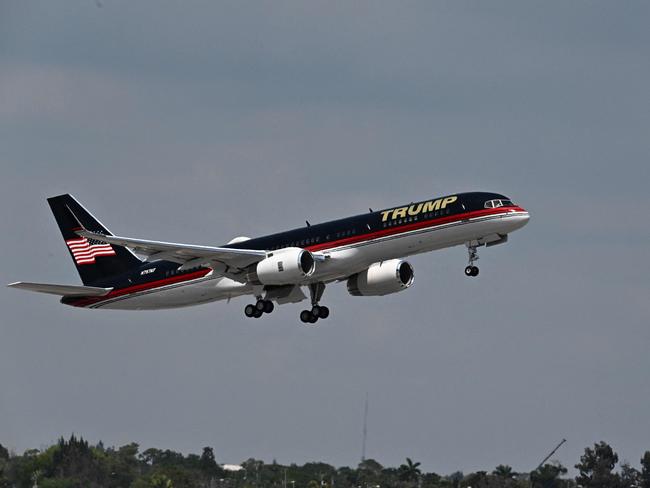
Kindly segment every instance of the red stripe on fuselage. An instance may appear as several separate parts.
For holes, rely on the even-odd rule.
[[[203,277],[208,274],[211,270],[206,268],[189,273],[139,284],[113,290],[106,295],[99,297],[94,297],[80,298],[79,301],[69,304],[78,307],[84,307],[102,301],[121,296],[161,287],[177,283],[197,279]]]
[[[377,238],[400,234],[411,231],[431,227],[435,227],[441,225],[483,216],[506,214],[515,211],[520,212],[525,210],[520,207],[501,207],[499,208],[485,209],[431,219],[405,224],[383,228],[374,232],[348,237],[337,240],[304,247],[310,251],[317,251],[329,249],[344,245],[353,244]]]

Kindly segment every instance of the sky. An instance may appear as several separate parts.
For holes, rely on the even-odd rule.
[[[465,278],[466,249],[459,247],[411,257],[417,280],[408,291],[380,298],[348,296],[344,285],[329,285],[322,302],[332,309],[329,320],[306,328],[297,317],[304,304],[283,306],[258,321],[242,316],[246,298],[171,311],[134,312],[76,309],[60,305],[54,297],[4,288],[0,294],[0,443],[16,451],[44,447],[71,433],[116,446],[129,443],[193,453],[212,445],[219,462],[236,463],[251,457],[282,463],[316,461],[355,466],[361,457],[364,398],[369,397],[367,456],[392,467],[411,457],[429,472],[490,470],[503,462],[522,472],[532,470],[563,437],[568,441],[553,458],[571,468],[586,447],[604,439],[634,467],[650,445],[650,283],[648,279],[650,148],[650,5],[646,2],[448,2],[296,2],[4,1],[0,6],[0,242],[5,258],[0,282],[80,283],[45,199],[59,193],[72,193],[117,235],[218,246],[239,235],[256,236],[364,212],[463,191],[503,192],[531,212],[531,222],[505,245],[480,250],[481,276]]]

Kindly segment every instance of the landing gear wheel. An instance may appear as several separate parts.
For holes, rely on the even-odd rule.
[[[264,303],[264,305],[263,312],[268,314],[274,311],[274,306],[273,302],[269,300],[265,300]]]
[[[254,314],[253,317],[256,318],[260,318],[263,314],[265,312],[256,309]]]
[[[250,304],[249,304],[245,306],[244,312],[246,316],[247,317],[251,318],[255,317],[257,311],[254,305]]]
[[[320,306],[319,317],[321,319],[326,319],[329,315],[330,312],[328,307],[324,306]]]
[[[255,305],[255,308],[263,313],[265,305],[265,301],[262,299],[258,299]]]
[[[479,272],[479,268],[475,266],[470,265],[465,268],[465,275],[469,277],[473,277],[478,276]]]
[[[315,323],[319,319],[309,310],[303,310],[300,314],[300,320],[304,323]]]
[[[325,289],[325,284],[321,282],[309,284],[309,288],[312,306],[311,310],[306,310],[301,313],[301,320],[304,322],[314,323],[319,319],[326,319],[329,315],[329,311],[328,307],[319,305],[319,303]],[[309,316],[310,320],[305,320]]]

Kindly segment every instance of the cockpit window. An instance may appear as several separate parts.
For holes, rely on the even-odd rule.
[[[512,201],[511,200],[501,199],[495,199],[484,202],[484,206],[486,208],[496,208],[506,206],[512,206],[514,205]]]

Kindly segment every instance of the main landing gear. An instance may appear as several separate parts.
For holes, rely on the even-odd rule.
[[[325,283],[317,283],[309,285],[310,297],[312,306],[311,310],[303,310],[300,314],[300,320],[304,323],[314,324],[320,319],[326,319],[329,315],[330,312],[328,307],[319,305],[319,302],[322,297],[325,287]]]
[[[256,304],[249,304],[245,306],[244,312],[247,317],[252,318],[259,318],[265,313],[271,313],[274,309],[274,303],[270,300],[265,300],[261,298],[263,297],[258,297]]]
[[[478,245],[475,241],[473,242],[469,242],[466,244],[468,251],[468,257],[469,265],[465,269],[465,275],[469,277],[473,277],[478,276],[479,272],[479,268],[473,264],[479,259],[477,249]]]

